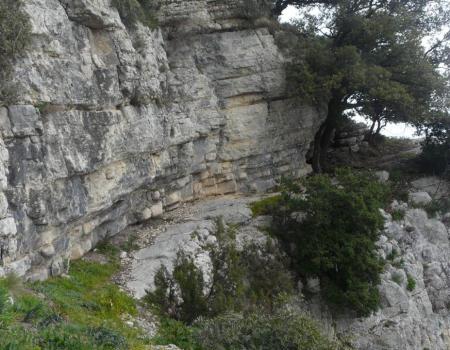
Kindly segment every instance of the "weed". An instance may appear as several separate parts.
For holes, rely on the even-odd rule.
[[[278,207],[281,201],[281,195],[277,195],[269,197],[268,197],[258,201],[251,203],[250,207],[252,211],[253,216],[255,217],[263,215],[270,215],[276,207]]]
[[[407,290],[411,292],[415,289],[416,285],[416,281],[415,280],[412,276],[408,274],[407,277]]]
[[[392,219],[395,221],[402,221],[405,217],[405,211],[400,209],[396,209],[398,210],[393,210],[391,213]]]
[[[391,280],[399,285],[401,285],[403,281],[402,275],[399,273],[393,273],[391,276]]]
[[[18,92],[18,86],[12,82],[12,64],[15,59],[24,53],[31,39],[31,27],[28,16],[22,10],[22,0],[2,0],[0,3],[0,81],[3,81],[0,85],[0,106],[12,104],[17,100]]]
[[[386,260],[391,261],[391,262],[394,261],[399,255],[399,251],[398,253],[397,249],[393,248],[390,253],[386,256]]]

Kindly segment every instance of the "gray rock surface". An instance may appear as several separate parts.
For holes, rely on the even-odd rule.
[[[449,315],[450,295],[450,261],[449,228],[438,220],[428,218],[426,212],[420,209],[406,209],[405,218],[400,221],[393,221],[389,214],[385,214],[386,219],[385,230],[379,242],[380,255],[388,258],[388,263],[382,277],[380,292],[382,298],[381,309],[373,315],[364,319],[356,319],[352,314],[332,321],[318,304],[312,308],[323,312],[317,312],[322,320],[327,319],[328,324],[335,324],[335,331],[345,333],[349,335],[357,349],[372,350],[397,349],[415,350],[420,349],[450,350],[450,319]],[[415,288],[408,288],[408,279],[415,281]],[[405,208],[404,204],[395,203],[393,206]]]
[[[226,196],[220,198],[199,202],[189,207],[189,214],[174,212],[171,220],[165,225],[152,231],[158,232],[151,244],[133,253],[129,263],[129,267],[122,278],[125,286],[135,297],[139,299],[145,296],[147,290],[154,290],[154,277],[161,266],[165,266],[169,272],[173,271],[173,265],[179,251],[193,258],[193,261],[202,272],[205,283],[206,293],[212,281],[213,265],[207,247],[216,244],[216,220],[222,220],[227,224],[241,227],[237,239],[241,246],[247,241],[261,239],[264,235],[258,232],[253,225],[247,226],[251,221],[251,212],[247,204],[259,197],[239,198],[232,196]]]
[[[43,276],[60,272],[61,261],[78,258],[95,246],[97,242],[143,220],[152,220],[188,201],[208,196],[232,193],[264,191],[274,186],[276,180],[282,176],[298,177],[310,172],[304,157],[322,116],[314,109],[288,97],[284,67],[285,59],[276,45],[267,19],[258,25],[242,16],[246,1],[165,0],[158,15],[162,27],[152,30],[141,25],[129,29],[123,24],[117,11],[108,0],[29,0],[24,3],[32,25],[33,41],[25,56],[16,63],[14,77],[20,97],[18,104],[0,108],[0,219],[2,230],[0,237],[3,265],[27,257],[31,260],[29,276]]]
[[[368,318],[359,318],[350,313],[338,316],[332,315],[320,297],[320,284],[318,279],[309,279],[304,287],[300,284],[299,289],[317,296],[302,302],[301,309],[306,310],[321,323],[330,333],[346,335],[357,350],[395,350],[399,349],[414,350],[421,349],[446,350],[450,348],[450,322],[448,306],[450,302],[450,261],[449,228],[437,219],[428,218],[426,212],[420,209],[409,208],[405,203],[394,202],[391,210],[405,210],[404,220],[394,221],[389,213],[382,211],[386,219],[384,230],[378,242],[379,254],[388,261],[380,283],[381,309]],[[154,234],[152,241],[136,252],[127,263],[128,267],[121,277],[123,283],[134,296],[142,297],[147,289],[153,289],[153,279],[159,266],[164,265],[170,272],[178,250],[186,252],[192,256],[196,265],[203,271],[205,281],[209,280],[211,268],[203,243],[214,238],[214,217],[228,217],[237,226],[237,240],[257,241],[266,237],[258,228],[267,225],[267,218],[254,218],[241,214],[248,212],[247,204],[259,198],[255,197],[242,198],[229,196],[222,198],[199,202],[174,212],[172,216],[166,217],[160,225],[144,231],[140,235]],[[197,230],[196,236],[191,234]],[[413,288],[410,281],[414,281]]]
[[[427,205],[432,202],[432,198],[429,194],[429,193],[423,191],[421,192],[413,192],[409,193],[409,201],[414,205],[419,206],[423,206]]]

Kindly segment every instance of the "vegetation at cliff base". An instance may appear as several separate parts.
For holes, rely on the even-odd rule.
[[[215,236],[218,240],[218,245],[209,247],[213,267],[211,284],[207,285],[202,271],[191,258],[179,252],[171,274],[162,266],[155,278],[155,290],[148,293],[145,299],[155,308],[161,317],[160,329],[152,342],[163,345],[174,344],[185,350],[205,350],[276,349],[283,350],[344,349],[343,345],[322,333],[318,324],[300,310],[290,312],[283,308],[294,293],[294,279],[288,268],[289,262],[285,254],[281,252],[272,239],[268,239],[265,245],[249,244],[237,249],[233,227],[226,227],[218,220]]]
[[[165,267],[161,267],[155,277],[155,290],[147,294],[146,301],[157,308],[161,315],[190,324],[200,317],[207,317],[212,318],[227,312],[237,312],[258,307],[271,308],[277,296],[284,293],[288,294],[293,291],[293,279],[288,270],[288,264],[287,257],[275,249],[273,242],[269,240],[262,246],[247,244],[243,249],[237,250],[233,228],[225,228],[219,219],[215,235],[219,245],[209,247],[212,264],[212,279],[209,291],[205,296],[204,290],[208,287],[203,278],[203,273],[195,264],[192,258],[180,252],[174,264],[174,270],[170,275]]]
[[[69,274],[63,277],[52,278],[45,282],[29,283],[24,284],[17,278],[10,277],[0,280],[0,349],[17,350],[48,350],[52,349],[71,350],[103,350],[148,349],[148,341],[139,329],[127,325],[124,320],[128,317],[135,316],[137,312],[134,300],[123,292],[111,281],[111,276],[118,270],[118,265],[114,263],[103,264],[95,262],[81,261],[72,262]]]
[[[376,243],[384,222],[378,208],[384,208],[389,197],[389,188],[367,174],[354,172],[348,169],[339,169],[333,177],[329,175],[318,175],[307,178],[300,184],[285,182],[281,200],[276,208],[271,207],[273,219],[271,232],[278,237],[293,262],[293,268],[301,278],[306,279],[315,277],[320,279],[321,292],[326,301],[332,306],[354,310],[358,315],[367,316],[379,307],[379,295],[377,286],[380,282],[380,274],[383,269],[383,262],[376,253]]]
[[[12,64],[16,58],[23,54],[30,41],[31,35],[31,27],[28,16],[22,11],[23,2],[20,0],[2,0],[0,3],[0,106],[14,102],[17,93],[14,86],[11,82]]]

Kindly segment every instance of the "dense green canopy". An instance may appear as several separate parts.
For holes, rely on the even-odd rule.
[[[420,124],[439,114],[448,114],[448,83],[444,73],[449,56],[447,42],[450,34],[437,36],[449,21],[450,1],[398,0],[336,0],[324,1],[302,0],[277,0],[273,12],[278,13],[289,4],[304,9],[302,17],[295,23],[296,39],[290,45],[294,57],[290,76],[299,96],[306,98],[327,107],[328,117],[316,136],[313,166],[319,172],[323,170],[326,152],[334,130],[343,116],[356,112],[374,121],[372,129],[379,132],[384,122],[405,122]]]

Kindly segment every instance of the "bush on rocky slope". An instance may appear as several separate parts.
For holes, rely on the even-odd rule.
[[[174,264],[174,271],[170,274],[165,267],[161,267],[155,277],[156,290],[147,293],[146,300],[153,305],[164,315],[190,324],[199,317],[213,317],[231,311],[236,312],[251,309],[257,306],[271,308],[277,295],[291,292],[293,288],[293,279],[287,269],[286,257],[276,249],[272,241],[268,240],[265,245],[248,244],[240,250],[237,249],[233,228],[226,228],[219,219],[215,236],[218,244],[208,247],[213,266],[211,287],[206,286],[203,276],[203,272],[194,264],[193,259],[180,251]]]
[[[284,310],[276,310],[275,312],[269,313],[259,310],[259,312],[251,313],[245,316],[238,314],[229,314],[221,316],[211,320],[206,320],[200,321],[197,325],[197,330],[194,334],[195,338],[204,350],[236,350],[247,349],[270,350],[332,350],[345,349],[342,345],[328,339],[319,329],[318,325],[309,318],[296,312],[291,312]]]
[[[286,185],[279,205],[272,213],[274,220],[272,231],[280,240],[293,261],[293,267],[302,278],[319,277],[322,294],[332,305],[354,309],[359,315],[367,315],[378,308],[379,298],[377,286],[381,280],[379,276],[383,269],[383,263],[376,253],[376,243],[384,221],[379,209],[385,206],[389,191],[387,187],[366,174],[360,174],[345,170],[338,170],[334,178],[327,175],[317,175],[304,180],[301,186],[291,183]]]
[[[28,16],[22,10],[22,1],[18,0],[2,0],[0,3],[0,106],[7,104],[13,103],[17,94],[15,86],[11,83],[12,62],[25,51],[26,46],[30,43],[31,27]]]
[[[419,157],[419,165],[424,173],[435,175],[441,175],[449,179],[450,179],[450,119],[447,115],[437,119],[424,126],[424,130],[426,134],[426,137],[423,143],[422,153]]]

